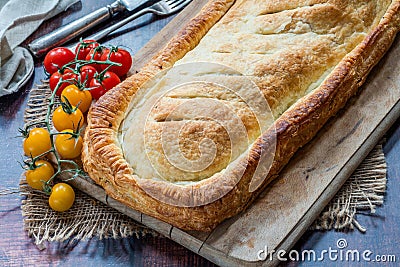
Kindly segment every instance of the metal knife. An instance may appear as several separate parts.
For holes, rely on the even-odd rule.
[[[125,10],[130,11],[135,11],[149,6],[158,1],[159,0],[118,0],[113,3],[97,10],[92,13],[61,27],[58,29],[33,41],[28,46],[29,50],[37,57],[40,57],[53,48],[59,46],[76,37],[81,35],[84,32],[114,16],[117,13]]]

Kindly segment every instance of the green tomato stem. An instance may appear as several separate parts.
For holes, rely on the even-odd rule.
[[[79,138],[79,136],[81,129],[79,129],[75,132],[51,132],[51,116],[55,105],[61,104],[56,99],[56,93],[60,88],[62,83],[77,84],[78,88],[81,88],[81,82],[76,79],[64,79],[61,77],[51,95],[47,100],[48,104],[46,115],[44,120],[27,124],[24,128],[26,134],[27,130],[35,125],[44,124],[50,135],[51,149],[31,159],[33,162],[46,155],[52,153],[55,158],[57,166],[56,170],[49,180],[44,183],[43,188],[47,194],[51,194],[51,185],[55,177],[62,173],[73,173],[73,176],[64,181],[68,181],[74,179],[78,176],[84,176],[85,174],[78,164],[72,160],[65,160],[61,158],[55,147],[55,143],[54,136],[61,134],[70,134],[74,138]],[[111,52],[115,49],[110,46],[110,52],[107,57],[106,61],[102,61],[94,60],[94,56],[99,50],[104,49],[104,46],[100,46],[95,48],[92,58],[89,60],[78,60],[76,56],[74,61],[68,63],[59,69],[60,73],[64,73],[64,69],[69,69],[78,75],[80,70],[84,65],[95,64],[100,64],[109,65],[103,70],[97,74],[96,79],[103,79],[106,72],[113,66],[121,66],[122,64],[111,61],[110,58]],[[62,170],[62,164],[71,164],[74,168]]]

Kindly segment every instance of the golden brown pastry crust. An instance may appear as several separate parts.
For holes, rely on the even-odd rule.
[[[234,2],[233,0],[217,0],[208,2],[199,14],[190,21],[139,73],[132,76],[102,97],[91,109],[88,115],[88,125],[85,135],[85,145],[83,153],[84,167],[92,179],[105,188],[106,192],[114,198],[139,211],[167,222],[177,227],[188,230],[210,231],[222,221],[244,210],[279,172],[289,160],[297,149],[309,141],[331,116],[337,113],[365,80],[368,73],[389,48],[400,28],[400,0],[393,1],[382,19],[355,48],[340,61],[320,86],[294,104],[276,120],[273,127],[262,134],[254,143],[248,153],[247,161],[237,167],[244,166],[244,173],[237,184],[233,184],[234,177],[227,175],[214,176],[199,182],[197,187],[186,187],[163,181],[151,180],[141,181],[139,186],[137,177],[125,159],[118,140],[118,131],[121,123],[124,118],[130,102],[139,88],[159,71],[170,67],[196,46],[209,29],[223,16]],[[260,158],[261,151],[266,151],[276,142],[275,158],[267,178],[255,192],[250,192],[249,185]],[[222,198],[205,205],[190,207],[181,207],[160,202],[145,193],[149,191],[162,192],[184,203],[191,201],[201,201],[219,191],[223,186],[235,186]]]

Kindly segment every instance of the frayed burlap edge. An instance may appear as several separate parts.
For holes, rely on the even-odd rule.
[[[44,241],[84,240],[94,237],[101,238],[122,238],[132,236],[140,237],[148,234],[158,236],[156,232],[138,223],[129,217],[77,190],[74,206],[68,211],[63,213],[53,212],[48,205],[48,198],[44,193],[34,190],[27,185],[24,177],[21,177],[20,192],[23,197],[21,208],[24,220],[24,227],[39,248],[44,248]],[[357,211],[368,210],[373,214],[377,206],[382,205],[386,186],[386,165],[382,148],[382,144],[378,144],[368,156],[325,209],[310,228],[317,230],[345,230],[357,228],[361,231],[367,230],[359,224],[356,219]],[[25,123],[35,122],[43,119],[47,111],[47,99],[51,95],[46,81],[32,89],[25,114]]]
[[[23,198],[21,207],[24,220],[24,227],[30,237],[34,238],[35,244],[42,248],[45,241],[86,240],[93,237],[101,239],[106,238],[122,238],[132,236],[141,237],[147,234],[157,235],[155,232],[141,225],[130,218],[81,192],[76,189],[76,199],[72,208],[66,212],[61,213],[52,211],[48,205],[48,197],[42,192],[33,189],[28,185],[23,177],[20,184],[20,193]]]
[[[349,179],[345,183],[340,190],[331,201],[311,227],[311,229],[322,230],[328,230],[332,229],[339,230],[353,229],[355,227],[364,233],[366,230],[356,219],[356,215],[358,211],[367,211],[372,214],[375,213],[376,207],[382,205],[384,201],[384,195],[386,191],[387,178],[386,174],[387,168],[382,146],[382,142],[375,147],[359,166]]]

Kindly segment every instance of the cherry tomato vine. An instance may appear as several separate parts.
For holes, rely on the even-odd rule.
[[[117,84],[131,67],[132,61],[130,54],[124,48],[114,47],[106,47],[92,40],[80,40],[74,52],[67,48],[59,47],[52,50],[47,54],[44,60],[44,68],[50,79],[49,86],[52,91],[50,97],[46,100],[48,105],[44,120],[31,122],[19,130],[24,138],[23,146],[25,154],[28,158],[23,161],[28,184],[35,189],[42,190],[49,195],[49,206],[56,211],[66,211],[72,206],[75,196],[73,189],[67,183],[54,183],[54,179],[64,173],[69,173],[71,177],[62,181],[68,181],[86,175],[75,159],[80,156],[82,147],[82,135],[84,120],[84,115],[88,110],[93,99],[97,99]],[[118,75],[111,71],[116,70]],[[121,61],[122,54],[125,59]],[[49,161],[54,162],[54,167]]]

